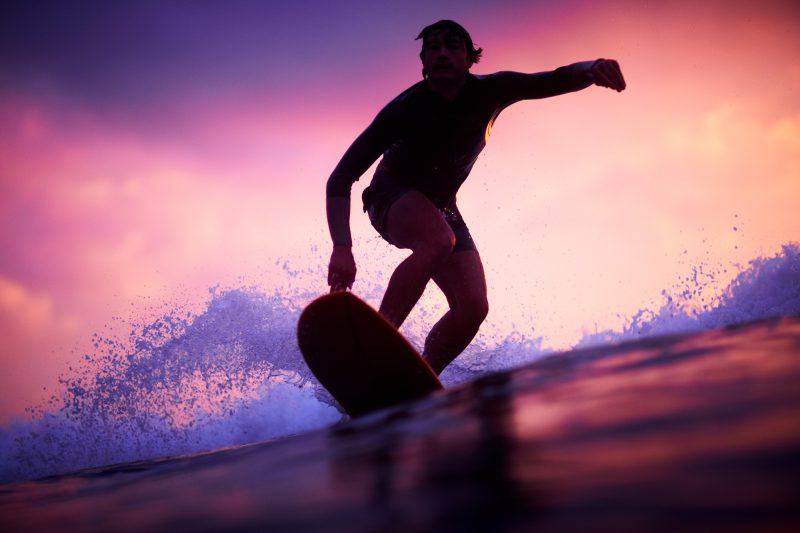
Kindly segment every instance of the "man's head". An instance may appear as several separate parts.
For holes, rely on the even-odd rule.
[[[480,61],[482,49],[476,49],[468,32],[459,24],[450,20],[441,20],[424,28],[416,38],[423,41],[420,55],[423,65],[423,76],[442,81],[464,76],[472,65]]]

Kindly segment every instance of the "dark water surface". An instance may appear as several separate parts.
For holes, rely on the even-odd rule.
[[[191,456],[119,465],[33,481],[0,486],[0,530],[252,530],[391,531],[671,530],[800,530],[800,318],[782,318],[719,330],[657,338],[555,355],[513,371],[491,375],[414,404],[399,407],[300,436]]]

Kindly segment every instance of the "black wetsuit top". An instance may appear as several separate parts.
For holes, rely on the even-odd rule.
[[[505,107],[521,100],[549,97],[586,88],[594,82],[585,63],[578,63],[547,72],[529,74],[502,72],[479,76],[468,74],[465,84],[452,102],[430,89],[424,80],[408,88],[383,108],[373,121],[348,149],[328,180],[326,189],[327,197],[349,197],[352,184],[383,154],[370,186],[365,189],[363,196],[365,210],[371,205],[372,199],[397,186],[405,187],[422,192],[440,209],[453,205],[457,191],[469,174],[478,156],[483,149],[493,122]]]

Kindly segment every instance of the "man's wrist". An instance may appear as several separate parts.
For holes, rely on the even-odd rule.
[[[573,64],[575,73],[580,76],[584,76],[594,84],[594,80],[593,69],[596,63],[603,59],[592,60],[579,62]]]
[[[346,248],[351,249],[352,247],[352,243],[334,243],[333,247],[335,248],[333,249],[342,248]]]

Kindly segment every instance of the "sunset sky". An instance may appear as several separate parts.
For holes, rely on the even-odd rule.
[[[796,2],[694,1],[556,1],[252,2],[5,2],[0,9],[0,386],[0,422],[57,389],[57,377],[91,348],[91,336],[112,324],[184,303],[191,308],[208,300],[208,287],[256,285],[268,292],[297,284],[321,293],[326,289],[323,276],[292,278],[288,271],[325,267],[330,247],[324,215],[324,183],[343,152],[386,102],[420,79],[418,31],[438,19],[451,17],[466,27],[485,56],[472,72],[549,70],[573,62],[603,57],[618,59],[629,86],[623,94],[597,87],[551,99],[518,103],[501,113],[485,151],[458,197],[486,266],[491,309],[484,335],[518,333],[544,337],[545,344],[563,348],[595,328],[616,327],[639,309],[657,306],[662,290],[669,290],[700,266],[716,275],[710,286],[720,288],[751,258],[776,253],[782,244],[800,239],[800,8]],[[352,223],[360,285],[385,283],[389,270],[406,255],[379,240],[361,210],[359,196],[371,177],[369,172],[354,186]],[[431,289],[426,305],[442,303]]]

